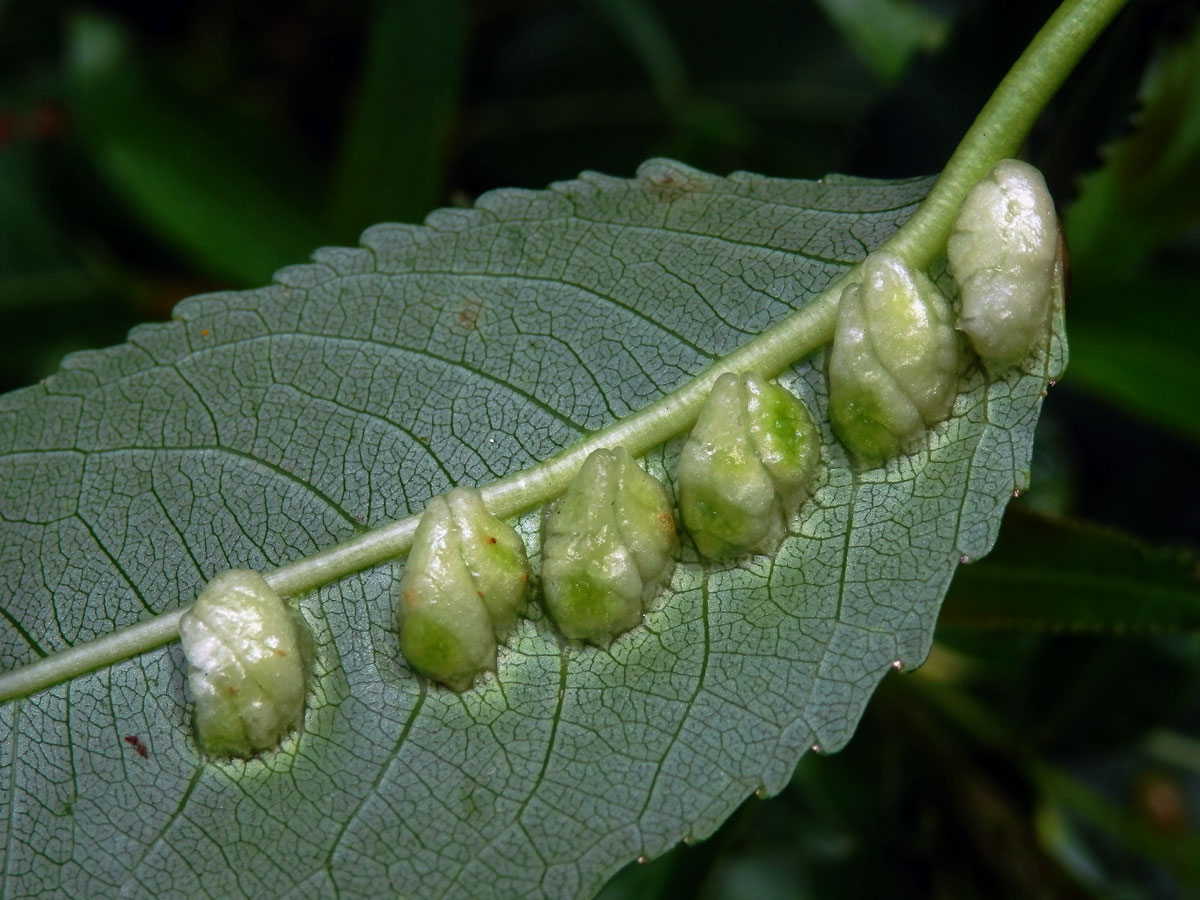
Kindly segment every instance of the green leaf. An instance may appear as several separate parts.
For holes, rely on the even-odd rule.
[[[1070,383],[1089,391],[1145,421],[1156,423],[1200,443],[1200,393],[1194,388],[1200,381],[1200,361],[1194,351],[1200,336],[1200,316],[1192,300],[1195,288],[1194,276],[1105,279],[1103,286],[1081,285],[1079,294],[1088,298],[1088,308],[1080,310],[1080,326],[1072,329],[1073,352]],[[1130,297],[1161,314],[1131,323],[1126,304],[1124,312],[1099,306],[1108,296],[1127,304]]]
[[[1181,887],[1186,885],[1184,897],[1191,894],[1200,883],[1200,834],[1190,830],[1180,834],[1164,833],[1089,787],[1076,778],[1047,766],[1038,768],[1038,780],[1049,804],[1041,816],[1051,815],[1057,831],[1066,831],[1064,813],[1072,813],[1084,823],[1141,855],[1164,865],[1173,873]],[[1098,878],[1094,869],[1089,872],[1085,863],[1083,873],[1107,886],[1112,882]],[[1061,841],[1070,835],[1047,835],[1048,841],[1058,836]],[[1087,862],[1075,856],[1075,863]]]
[[[465,14],[460,0],[379,0],[370,30],[370,44],[346,132],[335,182],[333,216],[340,233],[350,238],[375,221],[416,221],[442,201],[446,153],[458,97],[459,80],[466,37]]]
[[[938,14],[911,0],[817,0],[819,5],[855,52],[883,83],[892,83],[900,76],[915,53],[921,50],[931,50],[942,42],[947,26]]]
[[[1023,514],[1010,516],[990,557],[979,565],[961,569],[956,576],[942,612],[941,623],[977,628],[1004,628],[1039,631],[1200,631],[1200,558],[1191,553],[1166,551],[1148,546],[1128,536],[1085,523]]]
[[[1150,257],[1172,238],[1197,224],[1197,209],[1200,204],[1200,24],[1195,24],[1177,41],[1156,57],[1141,88],[1141,110],[1135,131],[1108,149],[1104,166],[1082,180],[1079,197],[1067,213],[1066,226],[1074,259],[1110,276],[1153,274],[1153,267],[1146,265]]]
[[[1060,328],[1049,353],[989,384],[977,369],[966,375],[951,418],[933,428],[920,451],[868,470],[855,467],[829,431],[824,352],[803,359],[780,377],[820,423],[823,461],[779,554],[723,565],[701,564],[690,547],[643,624],[605,650],[565,643],[536,605],[500,651],[498,673],[460,696],[416,678],[400,659],[393,621],[398,561],[295,598],[315,637],[314,684],[303,733],[252,762],[204,762],[194,743],[178,645],[161,648],[0,707],[0,812],[7,893],[31,894],[49,886],[71,896],[437,896],[444,897],[589,896],[623,863],[708,834],[751,792],[781,790],[805,749],[842,747],[883,674],[924,660],[940,602],[960,558],[986,554],[1012,491],[1025,487],[1033,432],[1045,387],[1066,359]],[[542,192],[504,190],[483,196],[474,210],[440,210],[420,226],[370,228],[360,249],[324,249],[262,290],[195,297],[179,305],[172,323],[135,329],[124,346],[72,356],[46,383],[0,398],[0,666],[6,669],[189,602],[212,574],[229,567],[269,568],[411,512],[455,484],[480,485],[530,466],[678,387],[814,297],[908,219],[931,180],[885,182],[833,176],[815,183],[738,174],[724,179],[655,159],[629,181],[590,173]],[[681,440],[649,453],[648,469],[667,481]],[[536,560],[537,509],[518,522]]]
[[[114,23],[91,15],[81,15],[71,21],[72,88],[69,102],[83,139],[99,170],[134,213],[192,263],[240,284],[258,284],[279,267],[303,255],[329,237],[316,223],[310,200],[312,175],[299,160],[296,142],[222,106],[188,109],[183,97],[145,73],[125,45],[125,36]]]
[[[622,39],[644,68],[660,101],[669,108],[680,101],[689,88],[687,70],[681,51],[662,16],[645,0],[588,0],[588,4]]]
[[[1143,419],[1166,427],[1195,441],[1200,439],[1200,396],[1194,388],[1200,375],[1195,349],[1200,339],[1200,316],[1195,305],[1195,268],[1187,248],[1193,242],[1200,208],[1200,25],[1198,21],[1157,54],[1141,88],[1141,110],[1132,132],[1106,150],[1104,166],[1082,179],[1078,198],[1065,213],[1065,226],[1071,257],[1081,276],[1075,282],[1075,293],[1083,300],[1072,311],[1072,382]],[[1141,308],[1155,311],[1154,315],[1130,316],[1131,297]]]

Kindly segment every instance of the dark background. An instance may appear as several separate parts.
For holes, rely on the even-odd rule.
[[[257,286],[322,244],[353,243],[361,229],[380,220],[418,221],[435,206],[468,204],[491,187],[540,187],[588,168],[630,177],[641,160],[662,154],[719,174],[738,169],[810,179],[832,171],[896,178],[938,171],[992,89],[1054,7],[1052,3],[757,0],[469,0],[121,3],[0,0],[0,390],[31,383],[55,370],[65,352],[118,342],[135,322],[165,319],[179,298],[208,290]],[[1025,155],[1045,172],[1064,218],[1072,253],[1071,368],[1046,403],[1030,493],[1011,510],[997,551],[955,581],[931,660],[917,675],[888,677],[849,748],[830,758],[805,757],[790,788],[774,800],[751,800],[709,841],[621,873],[604,897],[800,898],[915,897],[1200,897],[1200,593],[1194,549],[1200,545],[1200,42],[1194,2],[1134,0],[1044,114]]]

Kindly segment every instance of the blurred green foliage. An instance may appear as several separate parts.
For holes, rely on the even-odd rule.
[[[165,318],[178,298],[207,289],[253,286],[321,244],[348,242],[379,219],[417,220],[435,205],[462,204],[494,186],[538,187],[588,168],[628,176],[643,158],[665,154],[720,174],[740,167],[779,176],[816,177],[830,171],[893,177],[936,171],[1053,4],[974,0],[742,0],[397,0],[246,3],[0,2],[0,388],[9,389],[51,373],[65,351],[117,342],[134,322]],[[1047,404],[1026,514],[1010,515],[995,554],[963,570],[950,595],[934,655],[918,674],[887,679],[850,747],[834,757],[806,756],[782,796],[750,802],[713,838],[619,873],[604,898],[1068,897],[1177,898],[1200,896],[1200,478],[1200,32],[1191,0],[1134,0],[1053,103],[1027,147],[1060,202],[1073,255],[1072,367]]]

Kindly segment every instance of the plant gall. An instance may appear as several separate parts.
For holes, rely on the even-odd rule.
[[[789,391],[753,373],[738,376],[728,372],[717,379],[681,452],[677,474],[680,514],[700,553],[711,558],[735,556],[754,550],[772,550],[783,537],[786,516],[793,512],[806,492],[819,458],[819,433],[805,405]]]
[[[458,691],[466,690],[484,669],[495,669],[497,643],[505,639],[525,605],[530,578],[524,543],[514,529],[488,512],[477,489],[461,487],[432,499],[419,522],[398,591],[400,596],[397,615],[401,651],[411,668]]]
[[[278,746],[281,740],[300,725],[304,711],[310,655],[310,636],[299,614],[287,606],[259,573],[248,570],[229,570],[214,576],[179,622],[190,690],[195,704],[194,717],[198,742],[204,751],[213,756],[246,758]]]
[[[597,450],[589,455],[561,498],[546,509],[543,524],[542,582],[546,609],[564,635],[606,647],[614,637],[639,625],[646,606],[673,570],[676,532],[670,497],[660,481],[642,469],[624,447]]]
[[[952,406],[960,362],[959,339],[953,328],[950,304],[929,278],[890,253],[876,252],[862,262],[862,283],[849,285],[843,290],[829,361],[830,414],[834,431],[845,446],[862,461],[873,465],[906,449],[931,425],[947,417]]]
[[[1041,173],[1031,165],[1017,160],[1002,160],[967,195],[957,215],[947,249],[949,269],[959,288],[962,309],[956,326],[966,333],[979,357],[999,369],[1017,364],[1049,335],[1052,300],[1061,289],[1062,275],[1058,222],[1053,203]]]

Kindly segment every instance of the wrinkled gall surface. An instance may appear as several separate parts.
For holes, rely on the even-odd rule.
[[[891,254],[878,252],[863,261],[863,282],[847,286],[843,292],[829,363],[830,414],[834,430],[845,445],[861,460],[873,464],[907,449],[924,433],[926,427],[947,417],[953,402],[960,363],[959,340],[953,328],[950,304],[930,279]]]
[[[180,623],[181,638],[188,669],[188,683],[195,705],[196,736],[203,750],[213,756],[246,757],[277,747],[282,739],[300,725],[304,712],[309,654],[308,635],[298,614],[289,608],[256,571],[232,570],[220,573],[210,581]]]
[[[819,435],[810,414],[801,401],[785,389],[753,373],[739,376],[726,372],[716,382],[681,453],[677,475],[681,518],[701,553],[709,557],[737,556],[752,550],[772,550],[783,537],[786,516],[793,512],[804,494],[819,458]]]
[[[543,587],[546,609],[565,636],[606,646],[614,637],[639,625],[645,607],[672,573],[676,535],[671,499],[661,483],[642,469],[624,447],[597,450],[588,457],[561,499],[546,510],[543,529]]]
[[[456,690],[465,690],[484,669],[495,669],[497,643],[505,639],[526,601],[530,576],[524,543],[512,527],[488,513],[477,489],[460,487],[431,500],[419,523],[400,584],[397,620],[400,630],[400,646],[406,660],[417,671]]]
[[[1036,168],[1018,160],[1004,160],[970,190],[959,211],[947,249],[949,268],[959,287],[962,305],[957,327],[966,333],[979,356],[993,366],[1004,367],[1018,363],[1049,334],[1052,299],[1062,278],[1057,215],[1042,175]]]

